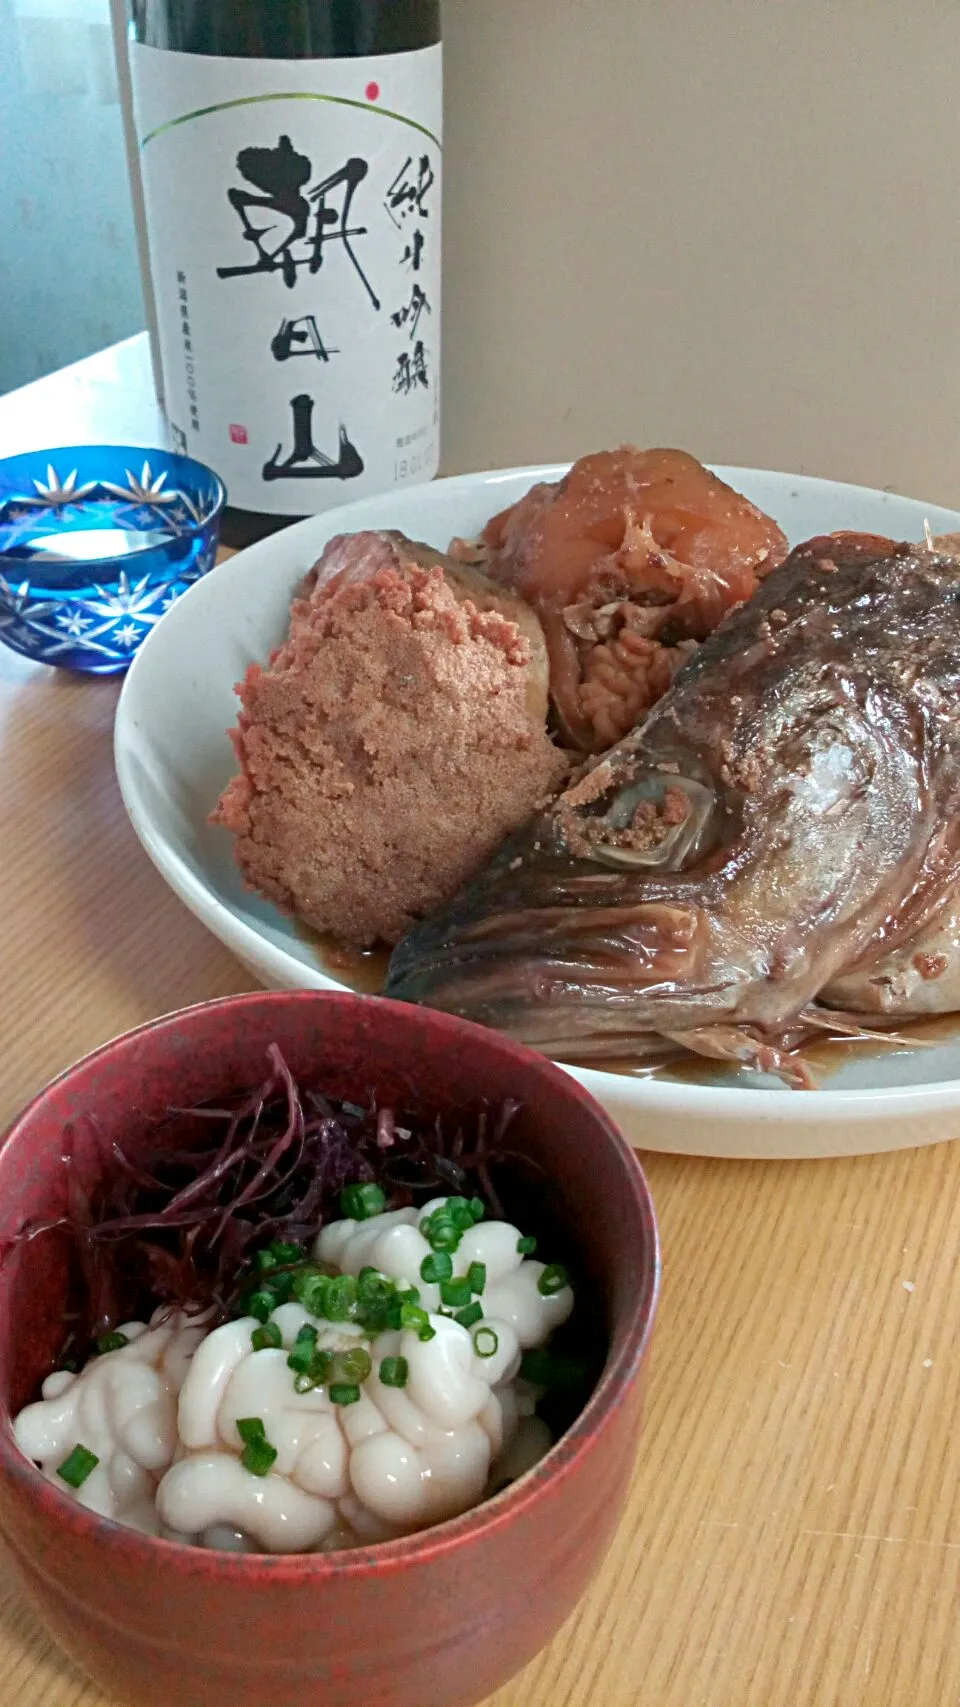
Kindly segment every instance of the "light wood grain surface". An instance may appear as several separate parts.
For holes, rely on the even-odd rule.
[[[488,1707],[953,1707],[960,1702],[960,1247],[960,1145],[943,1145],[884,1157],[809,1163],[729,1163],[650,1155],[644,1159],[660,1218],[665,1256],[664,1286],[636,1473],[617,1537],[596,1584],[559,1638]],[[79,678],[27,663],[0,646],[0,1130],[45,1079],[113,1034],[183,1004],[252,987],[252,978],[168,892],[128,828],[113,773],[111,743],[118,683]],[[148,444],[156,435],[143,342],[135,341],[0,402],[0,450],[26,447],[55,412],[78,442],[117,437]],[[0,1573],[0,1707],[123,1707],[88,1684],[49,1642],[9,1581]]]
[[[722,1163],[653,1156],[644,1158],[662,1224],[666,1274],[637,1470],[618,1536],[593,1591],[552,1646],[495,1699],[495,1707],[933,1707],[960,1702],[960,1443],[957,1428],[960,1375],[960,1145],[876,1158],[810,1163]],[[52,1074],[114,1033],[182,1004],[251,987],[251,978],[168,893],[127,826],[113,774],[110,738],[118,685],[31,666],[0,647],[0,945],[1,1124]],[[0,1702],[12,1707],[118,1707],[82,1679],[49,1643],[9,1581],[0,1579]]]

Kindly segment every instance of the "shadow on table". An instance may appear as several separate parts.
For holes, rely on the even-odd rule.
[[[54,1700],[77,1707],[85,1700],[91,1707],[103,1699],[96,1688],[52,1640],[32,1606],[22,1595],[14,1577],[9,1555],[0,1549],[0,1650],[6,1689],[17,1690],[17,1699],[47,1704]],[[33,1679],[34,1691],[30,1689],[27,1679]]]
[[[4,1033],[37,1023],[37,1015],[55,1015],[60,1066],[68,1053],[79,1054],[115,1032],[187,1004],[256,987],[256,980],[189,914],[150,864],[126,818],[113,768],[112,732],[119,685],[116,679],[85,678],[37,666],[37,673],[11,680],[0,671],[0,793],[6,826],[0,870],[0,922],[9,977],[5,998],[10,1019]]]

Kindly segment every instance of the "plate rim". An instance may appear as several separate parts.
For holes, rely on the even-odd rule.
[[[846,1125],[874,1120],[881,1108],[885,1115],[930,1114],[960,1102],[960,1077],[902,1086],[833,1089],[816,1087],[808,1093],[777,1086],[702,1085],[604,1072],[604,1068],[587,1063],[555,1063],[566,1071],[615,1082],[621,1096],[634,1103],[637,1113],[683,1114],[689,1117],[723,1112],[724,1121],[761,1117],[772,1124],[789,1127],[838,1118]],[[126,673],[116,708],[113,741],[114,766],[126,815],[144,851],[177,898],[250,970],[250,957],[262,963],[270,976],[286,980],[292,956],[236,915],[173,854],[142,810],[126,747],[127,733],[138,726],[130,708],[138,682],[162,635],[187,617],[223,573],[235,569],[238,560],[269,558],[279,536],[274,534],[224,559],[188,589],[147,637]],[[281,531],[285,544],[330,522],[328,539],[348,530],[351,515],[388,496],[409,501],[429,490],[477,489],[528,478],[530,483],[561,478],[573,464],[565,460],[483,470],[447,476],[392,494],[374,494],[305,518]],[[821,488],[874,501],[900,500],[954,519],[960,531],[960,511],[901,492],[775,469],[711,462],[705,465],[730,485],[759,475],[809,488]],[[350,992],[350,987],[298,961],[299,988]],[[217,917],[219,930],[212,931],[210,915]]]

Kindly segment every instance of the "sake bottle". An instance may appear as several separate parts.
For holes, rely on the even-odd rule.
[[[223,534],[229,543],[243,544],[292,519],[434,477],[439,460],[442,90],[440,0],[129,0],[130,74],[165,413],[173,446],[211,465],[226,482],[229,508]]]

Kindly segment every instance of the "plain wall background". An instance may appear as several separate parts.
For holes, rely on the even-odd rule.
[[[956,0],[443,0],[448,72],[444,468],[450,470],[565,457],[620,440],[682,444],[705,458],[830,474],[960,505],[960,3]],[[0,391],[84,354],[143,325],[106,0],[0,0],[5,52],[0,70]]]
[[[960,506],[960,7],[955,0],[444,0],[448,77],[444,463],[447,470],[566,457],[622,440],[683,445],[706,459],[785,468],[894,488]]]
[[[109,0],[0,0],[0,393],[10,390],[137,331],[144,321],[110,22]],[[50,422],[51,439],[57,439],[56,422]]]

